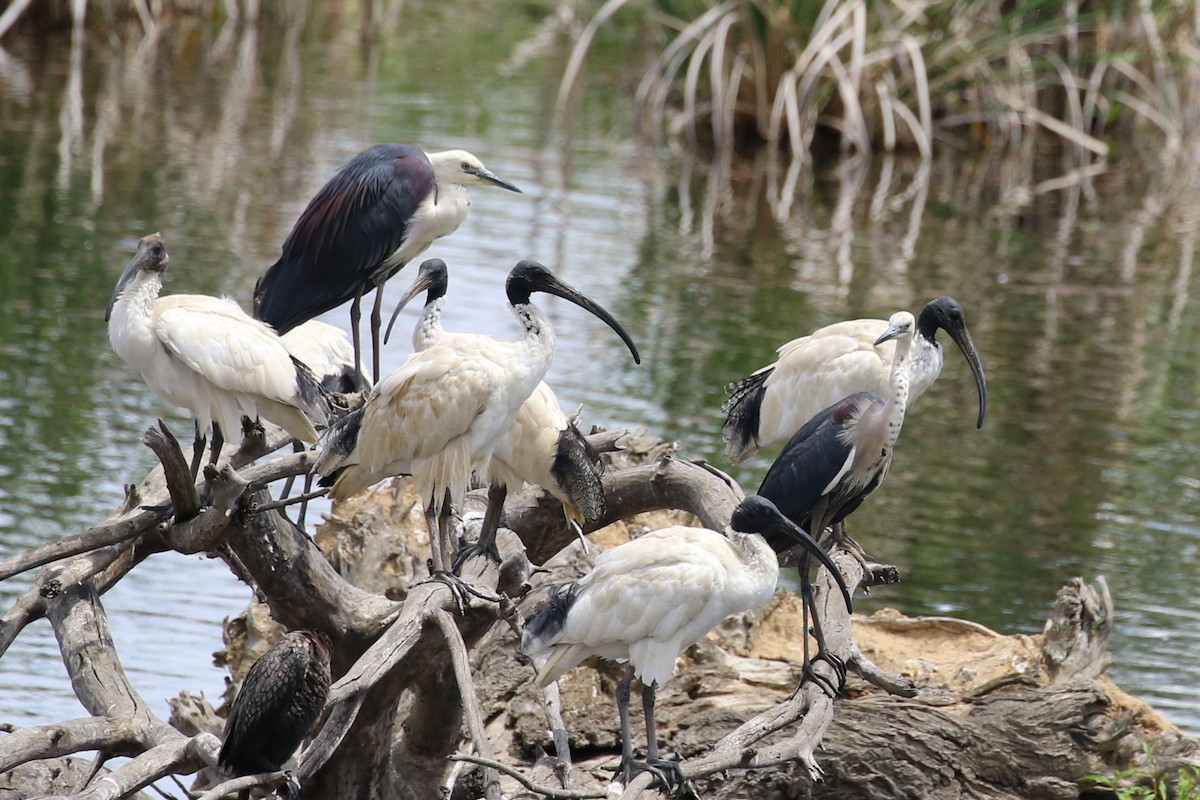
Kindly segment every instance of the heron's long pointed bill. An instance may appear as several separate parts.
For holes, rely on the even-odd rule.
[[[156,233],[142,238],[139,242],[137,250],[127,265],[114,288],[107,306],[104,318],[106,322],[110,321],[113,309],[121,294],[128,285],[143,267],[148,267],[152,262],[151,246],[156,243],[162,244],[162,236]],[[168,262],[169,258],[165,252],[160,248],[163,267]]]
[[[959,347],[968,362],[976,381],[979,400],[979,412],[977,420],[977,428],[981,428],[984,422],[987,405],[987,390],[985,374],[971,337],[964,325],[960,328],[948,329],[947,332]]]
[[[386,345],[389,340],[395,323],[401,310],[417,296],[422,292],[430,288],[434,281],[432,273],[422,270],[394,309],[385,332],[383,341]]]
[[[481,168],[476,173],[477,177],[481,180],[492,185],[517,193],[524,193],[517,186],[501,178],[486,168]]]
[[[848,613],[852,611],[851,594],[841,572],[818,542],[799,526],[784,517],[780,516],[774,524],[775,532],[784,534],[803,546],[809,552],[828,570],[837,583],[843,595]]]
[[[572,287],[547,273],[543,279],[536,285],[535,290],[552,294],[569,301],[583,308],[599,318],[615,331],[626,344],[632,355],[635,363],[640,364],[640,353],[629,335],[621,325],[611,314],[598,304],[583,295]]]

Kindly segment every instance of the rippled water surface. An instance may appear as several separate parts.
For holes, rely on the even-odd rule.
[[[855,316],[883,317],[945,293],[960,299],[988,372],[991,399],[986,427],[976,431],[972,380],[958,352],[907,421],[888,482],[853,518],[853,530],[876,557],[900,565],[905,579],[858,606],[968,617],[1006,632],[1039,630],[1066,578],[1106,576],[1116,602],[1113,675],[1180,725],[1200,733],[1200,610],[1193,590],[1200,577],[1198,372],[1200,327],[1195,305],[1196,159],[1189,150],[1164,169],[1152,158],[1118,160],[1089,174],[1065,156],[1029,152],[1006,160],[966,160],[947,147],[936,162],[823,160],[788,192],[763,155],[727,163],[694,162],[634,138],[623,41],[602,46],[570,125],[553,115],[553,99],[564,58],[561,30],[533,6],[491,19],[418,2],[374,27],[387,34],[364,41],[359,18],[321,11],[221,31],[184,19],[147,38],[135,27],[73,44],[69,36],[6,37],[0,59],[0,522],[0,557],[82,530],[103,518],[154,463],[138,436],[159,415],[186,429],[108,349],[102,309],[139,236],[162,230],[173,258],[165,292],[227,293],[244,303],[310,195],[350,156],[377,140],[470,149],[527,195],[477,189],[469,222],[428,251],[452,266],[448,328],[515,336],[503,299],[503,276],[518,258],[536,257],[614,312],[640,344],[645,362],[636,368],[608,329],[572,307],[549,303],[559,346],[549,378],[567,408],[584,402],[586,423],[644,425],[719,465],[722,386],[771,360],[775,346],[821,325]],[[218,561],[155,555],[103,599],[133,684],[161,711],[180,689],[220,694],[224,673],[210,665],[223,618],[244,608],[250,594]],[[79,716],[50,628],[44,621],[27,630],[0,662],[0,720],[26,724]],[[752,491],[770,462],[771,450],[731,472]],[[0,583],[0,598],[8,608],[33,579],[28,574]],[[409,350],[403,335],[385,353],[384,369],[397,366]],[[393,303],[409,278],[406,272],[388,288]],[[346,325],[343,308],[324,318]]]

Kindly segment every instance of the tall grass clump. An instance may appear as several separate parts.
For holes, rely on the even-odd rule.
[[[864,152],[909,148],[928,158],[937,142],[1012,144],[1032,134],[1050,134],[1096,157],[1105,157],[1120,132],[1154,128],[1170,147],[1178,147],[1198,85],[1197,12],[1184,0],[1138,0],[1108,3],[1068,0],[606,0],[582,31],[564,71],[559,100],[565,103],[581,75],[588,50],[607,22],[619,14],[639,13],[661,44],[638,88],[637,101],[644,118],[655,131],[670,130],[695,143],[709,141],[720,151],[754,139],[789,147],[794,156],[810,151],[819,133],[832,133],[843,148]]]

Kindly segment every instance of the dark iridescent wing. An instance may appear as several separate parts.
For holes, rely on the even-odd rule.
[[[434,188],[434,174],[428,158],[421,149],[404,145],[389,144],[372,147],[352,159],[312,198],[283,245],[281,257],[259,280],[254,293],[254,314],[282,333],[353,298],[361,285],[364,293],[374,286],[377,270],[405,239],[411,220],[421,202]]]

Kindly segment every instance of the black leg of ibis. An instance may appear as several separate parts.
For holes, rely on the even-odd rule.
[[[380,350],[380,335],[382,322],[381,313],[383,298],[383,284],[380,284],[377,289],[370,319],[370,323],[373,353],[372,363],[373,367],[373,376],[376,383],[380,380],[380,363],[381,359]]]
[[[312,473],[306,473],[304,483],[304,492],[305,498],[301,504],[297,520],[297,527],[303,531],[305,526],[305,522],[308,503],[308,496],[311,492],[311,489],[314,477]]]
[[[214,421],[209,461],[209,466],[215,466],[218,460],[225,441],[221,426]]]
[[[648,770],[660,780],[669,793],[683,783],[682,772],[678,763],[674,761],[661,759],[658,750],[655,715],[656,684],[643,685],[643,704],[647,733],[647,757],[646,762]]]
[[[643,706],[646,717],[648,740],[648,761],[640,761],[633,759],[632,732],[629,707],[631,683],[634,677],[634,669],[629,665],[617,686],[616,695],[622,740],[622,755],[618,770],[623,786],[627,787],[636,772],[648,772],[661,782],[669,791],[683,781],[677,763],[661,761],[658,757],[653,709],[655,700],[655,690],[653,685],[643,688]]]
[[[616,697],[622,741],[622,756],[619,771],[622,776],[623,785],[627,786],[630,782],[634,769],[634,763],[632,743],[632,733],[629,708],[631,682],[634,676],[634,670],[632,666],[628,666],[617,686]]]
[[[448,495],[438,512],[434,512],[432,502],[426,505],[425,516],[431,544],[431,579],[445,583],[450,586],[461,614],[465,613],[471,595],[490,602],[499,602],[499,598],[482,593],[470,586],[456,575],[445,568],[450,560],[448,549],[450,506]]]
[[[427,503],[425,510],[425,516],[430,542],[433,573],[446,572],[440,540],[440,522],[438,513],[434,508],[432,503]]]
[[[507,492],[506,485],[490,484],[488,494],[488,502],[478,539],[475,544],[462,547],[455,556],[453,567],[455,574],[460,573],[462,566],[471,558],[481,553],[489,557],[498,565],[501,561],[496,542],[496,537]]]
[[[197,422],[194,421],[194,427],[195,431],[193,447],[193,455],[190,467],[192,481],[195,482],[199,474],[199,469],[206,443],[206,438],[202,433]]]
[[[289,497],[295,481],[294,474],[286,479],[281,491],[279,499],[284,500]],[[293,442],[293,452],[298,453],[303,452],[305,448],[302,442],[295,440]],[[306,494],[309,488],[306,484]]]

